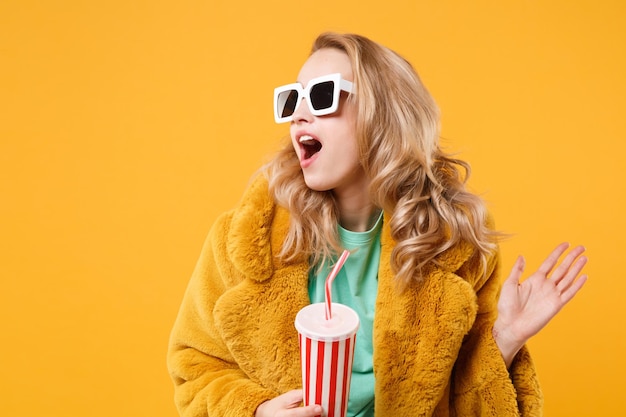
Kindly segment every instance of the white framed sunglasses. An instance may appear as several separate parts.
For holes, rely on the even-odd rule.
[[[338,110],[340,93],[342,90],[352,94],[353,90],[353,83],[342,78],[340,73],[335,73],[314,78],[310,80],[304,89],[300,83],[294,83],[275,88],[274,93],[274,115],[276,123],[281,123],[293,121],[293,114],[297,108],[302,99],[305,98],[310,111],[312,115],[319,116],[331,114]]]

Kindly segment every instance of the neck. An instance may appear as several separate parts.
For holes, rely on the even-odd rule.
[[[374,206],[369,207],[371,208],[365,210],[361,213],[350,213],[350,215],[342,216],[340,218],[340,224],[344,229],[355,232],[364,232],[370,230],[376,223],[379,217],[381,210]]]
[[[338,197],[339,217],[339,223],[344,229],[355,232],[364,232],[371,229],[377,220],[381,210],[372,203],[369,197],[355,196],[348,198],[344,196],[342,199]]]
[[[355,178],[346,185],[337,187],[333,189],[333,193],[336,199],[339,211],[339,223],[344,229],[355,232],[364,232],[370,230],[374,225],[379,215],[381,210],[374,205],[370,197],[369,188],[369,180],[362,170],[355,175]]]

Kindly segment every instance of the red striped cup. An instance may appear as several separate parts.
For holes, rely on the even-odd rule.
[[[346,417],[356,334],[359,326],[359,319],[357,313],[349,307],[341,304],[332,303],[332,317],[329,321],[325,319],[325,303],[316,303],[305,307],[296,315],[295,326],[298,331],[301,357],[304,405],[319,404],[323,409],[322,417]]]

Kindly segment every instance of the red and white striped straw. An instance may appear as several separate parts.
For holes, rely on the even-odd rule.
[[[337,262],[332,269],[330,273],[326,279],[325,286],[325,305],[326,307],[325,312],[325,316],[326,320],[330,320],[332,317],[332,307],[331,309],[332,301],[332,296],[331,287],[332,283],[336,276],[348,257],[350,253],[348,250],[344,250]]]

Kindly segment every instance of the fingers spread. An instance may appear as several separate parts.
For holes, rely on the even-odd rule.
[[[567,255],[554,271],[550,277],[557,285],[564,277],[569,276],[570,268],[576,268],[578,263],[577,259],[586,249],[582,246],[578,246],[571,251]],[[583,263],[580,268],[585,264]]]
[[[577,293],[580,290],[587,280],[587,275],[582,275],[570,286],[566,290],[561,293],[561,298],[563,305],[567,304]]]
[[[566,251],[569,246],[569,243],[565,242],[557,246],[541,265],[537,271],[540,272],[545,276],[547,276],[557,263],[561,255]]]
[[[558,267],[563,267],[563,271],[559,271],[560,276],[556,276],[556,270],[555,273],[554,282],[558,289],[562,292],[566,289],[572,284],[583,268],[587,262],[587,259],[584,255],[579,258],[574,260],[569,260],[569,265],[564,263]],[[570,263],[574,262],[572,266]]]

